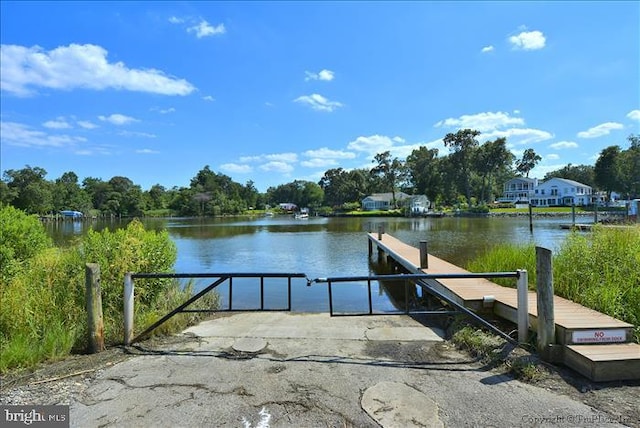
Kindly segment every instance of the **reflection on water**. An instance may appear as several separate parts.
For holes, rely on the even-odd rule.
[[[205,219],[143,219],[145,226],[153,230],[166,229],[178,248],[178,255],[175,270],[182,273],[213,272],[217,273],[252,272],[305,273],[309,278],[324,277],[367,275],[377,269],[375,264],[371,264],[367,252],[366,231],[377,231],[380,224],[389,233],[416,248],[421,240],[426,240],[430,253],[460,266],[499,243],[532,243],[555,250],[569,232],[558,227],[568,218],[535,218],[533,235],[529,231],[528,218],[378,218],[329,218],[313,217],[305,220],[277,217]],[[327,311],[328,307],[326,284],[314,284],[308,288],[305,280],[293,280],[292,307],[299,311]],[[48,223],[47,229],[57,244],[63,245],[91,228],[99,230],[126,226],[126,221],[95,221]],[[337,311],[368,311],[368,300],[366,283],[335,286],[334,297]],[[240,308],[259,307],[255,285],[247,284],[233,289],[233,306]],[[372,300],[376,311],[394,310],[393,301],[404,297],[389,298],[389,289],[373,284]],[[286,291],[276,284],[269,284],[268,304],[278,308],[286,297]],[[228,293],[223,286],[220,290],[224,305],[228,304]],[[196,290],[205,287],[209,283],[195,282]]]

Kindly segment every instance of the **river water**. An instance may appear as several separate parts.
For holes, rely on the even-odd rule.
[[[366,231],[376,232],[381,224],[385,231],[416,248],[421,240],[427,240],[430,253],[460,266],[499,243],[532,243],[556,250],[569,232],[560,228],[560,224],[571,222],[570,217],[550,218],[535,218],[533,234],[529,229],[528,217],[474,218],[455,217],[435,218],[335,218],[313,217],[306,219],[296,219],[286,216],[271,217],[206,219],[144,219],[146,228],[157,230],[166,229],[179,250],[174,271],[182,273],[305,273],[309,278],[369,275],[378,269],[375,260],[369,260]],[[327,288],[325,284],[314,284],[309,287],[304,279],[294,279],[291,300],[294,311],[328,311]],[[366,284],[348,283],[346,287],[334,287],[334,300],[338,311],[367,311],[367,295]],[[57,244],[65,244],[71,237],[83,234],[90,226],[96,229],[121,227],[124,223],[95,221],[50,223],[46,226]],[[259,307],[259,284],[254,280],[237,280],[233,288],[233,308],[246,309]],[[286,306],[286,287],[275,284],[276,280],[266,280],[265,306],[274,309]],[[385,287],[375,282],[372,299],[374,310],[383,312],[396,310]],[[228,289],[224,285],[219,289],[223,305],[228,305]],[[197,280],[194,285],[197,290],[206,287],[212,280]]]

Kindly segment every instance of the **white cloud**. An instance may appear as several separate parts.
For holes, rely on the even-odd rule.
[[[474,129],[483,132],[489,131],[509,126],[515,126],[524,125],[524,121],[522,118],[509,116],[509,113],[501,112],[484,112],[472,115],[463,115],[458,118],[450,118],[440,121],[435,124],[436,127],[446,127],[464,129]]]
[[[636,109],[637,110],[633,110],[626,115],[626,117],[632,120],[639,121],[640,121],[640,110]]]
[[[214,97],[213,97],[209,95],[205,96],[203,96],[202,99],[206,101],[212,102],[215,101]]]
[[[213,26],[206,21],[203,18],[200,22],[186,29],[190,33],[195,33],[197,38],[201,38],[221,34],[223,34],[227,31],[223,23]]]
[[[305,72],[306,78],[305,76],[305,81],[316,80],[327,81],[331,81],[335,78],[335,73],[330,70],[324,69],[317,73],[306,71]]]
[[[72,125],[67,122],[63,117],[60,117],[55,120],[51,120],[43,123],[42,126],[52,129],[68,129],[72,128]]]
[[[317,158],[311,158],[311,159],[299,162],[301,166],[312,168],[325,168],[335,166],[339,164],[335,159]]]
[[[77,124],[81,127],[85,129],[94,129],[98,127],[99,126],[89,121],[77,121]]]
[[[241,163],[256,163],[268,161],[294,163],[298,161],[298,155],[295,153],[288,152],[290,153],[269,154],[265,154],[253,156],[246,156],[239,159]]]
[[[173,24],[177,24],[184,23],[184,20],[185,19],[174,16],[172,16],[169,18],[169,22]]]
[[[159,151],[150,149],[140,149],[135,151],[135,152],[141,154],[156,154],[160,153]]]
[[[524,31],[517,35],[509,37],[509,41],[512,45],[514,49],[531,50],[536,50],[541,49],[545,47],[546,39],[542,32],[538,31]]]
[[[547,160],[557,160],[561,157],[559,155],[555,154],[549,154],[545,156],[546,161]]]
[[[347,147],[348,149],[371,154],[375,154],[390,150],[393,146],[393,140],[387,136],[373,135],[368,137],[362,136],[357,137],[356,140],[349,142]]]
[[[494,46],[490,45],[482,48],[481,51],[482,53],[486,53],[491,52],[495,50]]]
[[[522,145],[535,143],[548,140],[554,137],[554,135],[546,131],[528,128],[512,128],[505,130],[496,130],[482,135],[482,140],[489,140],[503,137],[507,139],[510,145]]]
[[[121,131],[117,133],[119,134],[118,135],[126,137],[135,137],[152,138],[156,138],[156,135],[154,134],[144,132],[130,131]]]
[[[49,51],[38,46],[28,47],[16,45],[0,45],[0,88],[15,95],[22,96],[33,95],[38,87],[58,90],[87,89],[99,90],[112,89],[152,93],[166,95],[187,95],[194,91],[195,87],[187,81],[169,76],[161,71],[149,68],[141,69],[130,69],[122,62],[110,63],[107,58],[108,51],[100,46],[89,44],[72,44],[68,46],[61,46]]]
[[[220,169],[227,172],[232,173],[239,173],[241,174],[250,173],[254,170],[253,169],[250,165],[242,164],[231,163],[227,163],[220,166]]]
[[[355,158],[355,154],[351,152],[336,150],[332,150],[325,147],[315,150],[308,150],[303,153],[306,156],[310,158],[325,159],[351,159]]]
[[[561,141],[549,145],[549,147],[557,150],[558,149],[570,149],[580,147],[577,143],[569,141]]]
[[[262,165],[260,167],[261,170],[269,172],[290,173],[294,168],[292,165],[286,162],[277,161],[273,161]]]
[[[167,114],[172,113],[176,111],[176,109],[172,107],[164,109],[158,108],[159,107],[154,107],[149,110],[157,112],[160,114]]]
[[[102,121],[108,122],[115,125],[123,125],[140,121],[132,117],[120,114],[112,114],[109,116],[105,116],[101,115],[97,118]]]
[[[10,145],[25,147],[58,147],[71,146],[80,143],[85,142],[86,138],[66,135],[57,135],[49,134],[45,132],[33,129],[27,125],[14,122],[0,122],[0,141]]]
[[[595,138],[607,135],[613,130],[623,129],[625,127],[621,124],[616,122],[608,122],[596,126],[591,128],[586,131],[581,131],[576,135],[580,138]]]
[[[333,112],[335,109],[344,106],[340,102],[332,101],[327,99],[321,95],[317,94],[312,94],[298,97],[293,101],[299,103],[304,104],[310,107],[314,110],[319,111]]]

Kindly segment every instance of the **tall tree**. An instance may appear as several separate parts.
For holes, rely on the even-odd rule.
[[[456,132],[455,134],[449,132],[443,139],[445,146],[450,148],[451,151],[450,158],[452,162],[458,170],[458,177],[460,178],[469,208],[472,206],[471,183],[471,177],[475,152],[479,145],[477,138],[480,134],[479,130],[465,129]]]
[[[431,201],[435,201],[437,196],[442,192],[442,163],[438,157],[438,149],[429,149],[424,146],[422,146],[417,149],[413,150],[406,160],[406,164],[410,180],[414,188],[415,194],[426,194]]]
[[[521,159],[516,160],[516,172],[523,174],[528,178],[530,172],[538,163],[542,158],[531,148],[529,148],[524,151]]]
[[[475,164],[475,168],[481,179],[481,188],[479,200],[488,203],[487,199],[492,199],[492,186],[494,177],[502,171],[510,169],[513,162],[514,155],[506,148],[506,139],[502,137],[492,141],[488,141],[481,145],[476,152]]]
[[[594,166],[594,180],[598,187],[607,193],[607,199],[610,200],[612,191],[621,191],[622,186],[621,181],[620,167],[621,157],[621,150],[619,146],[615,145],[614,146],[610,146],[602,150]]]
[[[381,188],[380,190],[392,193],[392,203],[396,206],[396,191],[401,183],[406,178],[404,163],[397,158],[398,157],[392,158],[389,150],[382,153],[376,154],[373,161],[371,161],[377,164],[370,171],[372,176],[378,178]]]
[[[8,170],[4,172],[4,179],[7,184],[8,190],[13,196],[11,203],[16,208],[21,209],[30,214],[44,214],[53,210],[53,205],[51,183],[45,179],[47,172],[43,168],[26,165],[25,168],[18,170]]]
[[[627,138],[631,146],[628,149],[621,152],[620,165],[621,183],[621,187],[620,191],[627,196],[627,198],[631,199],[640,197],[640,134],[632,135]]]

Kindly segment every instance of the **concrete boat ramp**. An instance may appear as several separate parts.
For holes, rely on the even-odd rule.
[[[492,426],[497,427],[557,425],[566,426],[584,426],[585,421],[607,421],[606,426],[621,426],[607,415],[569,397],[514,380],[470,359],[442,339],[442,332],[408,316],[331,317],[327,314],[263,313],[227,313],[188,329],[171,343],[152,347],[147,342],[129,349],[135,356],[100,372],[80,397],[71,403],[71,426],[84,427],[388,427]]]

